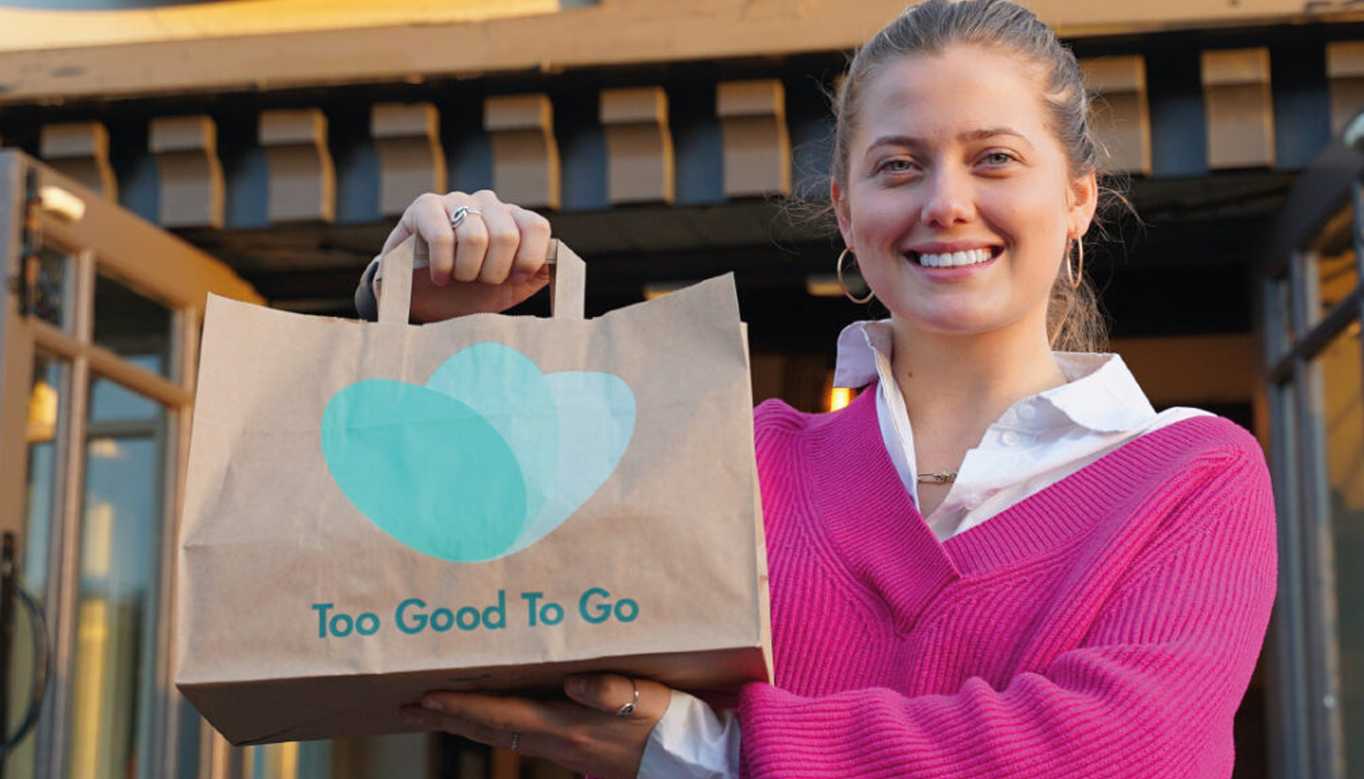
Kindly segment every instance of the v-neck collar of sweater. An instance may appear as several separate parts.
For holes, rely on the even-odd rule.
[[[1139,436],[1054,483],[1008,507],[982,524],[940,542],[905,490],[881,439],[877,424],[874,382],[843,410],[829,414],[809,430],[809,456],[820,466],[807,468],[819,524],[856,577],[872,580],[901,615],[914,615],[945,586],[956,580],[977,577],[1070,545],[1103,514],[1105,505],[1123,491],[1103,485],[1137,459],[1144,471],[1160,462],[1151,460],[1150,445],[1174,436],[1181,437],[1197,426],[1208,425],[1215,417],[1187,419]],[[905,560],[913,561],[913,570],[906,571]]]

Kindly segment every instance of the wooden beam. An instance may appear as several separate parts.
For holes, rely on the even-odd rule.
[[[608,195],[611,203],[654,202],[672,203],[675,192],[675,165],[671,133],[669,129],[667,95],[660,86],[602,90],[600,102],[600,120],[605,129],[608,154]]]
[[[57,187],[80,199],[87,206],[80,219],[73,221],[44,213],[40,214],[40,229],[54,244],[68,248],[97,247],[100,269],[139,293],[174,307],[203,308],[205,290],[231,298],[259,304],[264,301],[254,288],[224,263],[196,248],[184,240],[100,198],[76,181],[55,170],[37,165],[40,187]],[[149,258],[176,267],[175,273],[148,274],[145,269]],[[8,150],[0,154],[0,163],[5,163],[10,154],[22,161],[22,155]]]
[[[1346,122],[1364,109],[1364,41],[1336,41],[1327,43],[1327,73],[1330,95],[1332,136],[1340,136]]]
[[[159,182],[159,223],[166,227],[222,227],[224,223],[224,178],[217,152],[216,124],[209,116],[158,117],[152,120],[149,133],[149,146],[156,162]]]
[[[1151,129],[1144,58],[1139,55],[1089,58],[1080,61],[1087,88],[1096,94],[1095,104],[1091,108],[1090,120],[1100,143],[1102,164],[1105,170],[1151,174]]]
[[[0,54],[0,103],[24,103],[50,98],[98,97],[269,88],[379,81],[403,82],[441,76],[613,66],[629,64],[767,57],[847,50],[859,45],[904,9],[905,0],[803,0],[799,3],[741,0],[691,0],[685,3],[603,0],[593,5],[544,14],[466,22],[433,19],[428,4],[414,4],[409,22],[347,29],[281,31],[268,25],[269,34],[227,36],[211,24],[177,38],[128,43],[104,40],[95,45],[59,45],[36,38],[29,48]],[[1212,27],[1359,21],[1364,15],[1342,3],[1308,4],[1300,0],[1149,0],[1140,4],[1035,0],[1027,4],[1040,18],[1068,38]]]
[[[380,103],[371,108],[371,131],[380,162],[380,213],[387,216],[400,215],[418,195],[428,192],[445,193],[447,172],[445,155],[439,138],[439,114],[432,103]]]
[[[88,121],[45,125],[40,132],[40,155],[48,165],[74,179],[111,202],[118,202],[117,182],[109,158],[109,142],[107,130],[101,122]]]
[[[1208,165],[1211,169],[1273,166],[1275,141],[1270,76],[1270,56],[1267,47],[1208,51],[1202,52],[1202,74],[1207,132]]]
[[[490,97],[485,100],[484,127],[491,137],[494,157],[493,167],[494,187],[501,199],[529,208],[559,209],[561,193],[559,149],[553,131],[553,109],[548,97],[542,93]]]
[[[300,220],[333,221],[335,211],[335,176],[333,163],[327,144],[327,124],[325,115],[318,108],[269,110],[261,113],[259,128],[259,143],[265,150],[269,172],[268,195],[268,217],[271,223]]]
[[[721,119],[724,151],[724,181],[726,194],[731,197],[760,196],[791,193],[791,156],[789,135],[786,123],[785,96],[783,84],[775,79],[723,82],[718,85],[716,114]]]

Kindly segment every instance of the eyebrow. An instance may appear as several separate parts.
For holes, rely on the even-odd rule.
[[[985,128],[960,133],[957,137],[958,141],[968,142],[982,140],[1003,135],[1013,136],[1031,145],[1030,141],[1021,133],[1011,128],[1004,126]],[[887,135],[877,138],[868,148],[868,152],[880,146],[887,145],[911,147],[920,147],[925,145],[923,140],[912,136],[902,135]]]

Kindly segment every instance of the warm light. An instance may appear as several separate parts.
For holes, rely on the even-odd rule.
[[[849,295],[860,298],[865,296],[870,290],[865,280],[858,272],[850,270],[844,274],[844,281],[841,282],[836,274],[812,274],[805,277],[805,285],[807,294],[816,297],[837,298]]]
[[[109,437],[103,437],[90,440],[87,450],[90,456],[102,459],[121,459],[123,454],[116,439]]]
[[[84,518],[84,539],[81,563],[81,574],[87,584],[107,580],[112,570],[113,546],[113,534],[116,513],[114,505],[107,501],[95,499],[91,501]]]
[[[841,387],[832,387],[829,392],[826,405],[829,411],[835,411],[845,407],[851,402],[853,395],[851,388]]]
[[[830,297],[835,298],[844,296],[843,288],[834,274],[822,275],[817,274],[807,276],[805,282],[807,294],[816,297]]]
[[[97,777],[102,774],[101,753],[115,737],[104,713],[116,682],[111,676],[110,660],[117,657],[111,643],[112,622],[109,601],[99,597],[86,597],[78,605],[72,702],[69,775],[81,779]]]
[[[671,282],[667,283],[657,283],[644,285],[643,294],[646,301],[656,299],[688,286],[689,282]]]
[[[26,441],[30,444],[50,442],[54,438],[58,412],[58,395],[55,389],[45,381],[40,380],[33,385],[29,401]]]

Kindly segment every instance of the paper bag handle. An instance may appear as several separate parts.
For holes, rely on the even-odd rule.
[[[382,280],[382,294],[379,301],[378,322],[407,324],[410,317],[413,269],[426,266],[429,254],[424,241],[417,235],[412,235],[381,257]],[[580,320],[584,318],[585,300],[585,262],[558,239],[551,239],[546,260],[550,273],[550,294],[551,316],[555,318]]]

